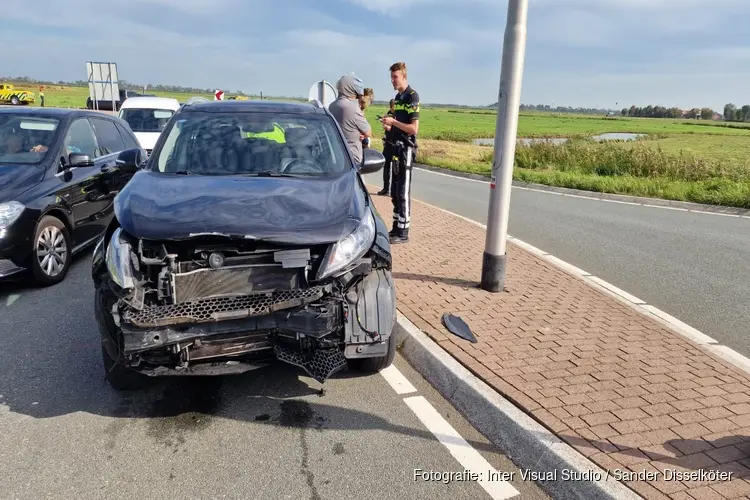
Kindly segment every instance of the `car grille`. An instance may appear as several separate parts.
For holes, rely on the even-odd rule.
[[[327,290],[327,287],[314,287],[309,289],[299,290],[283,290],[270,293],[231,297],[222,297],[202,299],[183,303],[151,307],[140,310],[127,309],[123,315],[123,320],[141,328],[150,328],[173,324],[188,323],[200,323],[243,318],[268,314],[274,311],[301,306],[315,301],[321,298]]]
[[[23,268],[16,266],[11,260],[7,259],[0,259],[0,277],[8,276],[14,274],[23,270]]]

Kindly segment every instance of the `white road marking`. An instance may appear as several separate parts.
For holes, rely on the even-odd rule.
[[[423,424],[449,451],[454,458],[468,471],[479,474],[477,482],[490,496],[494,500],[502,500],[518,496],[520,493],[510,482],[491,477],[499,474],[489,462],[470,445],[460,435],[438,412],[423,396],[405,397],[404,402],[408,405]]]
[[[517,189],[567,197],[614,203],[660,209],[664,209],[678,211],[701,214],[718,215],[729,217],[750,219],[750,215],[742,215],[689,209],[677,207],[665,206],[642,203],[614,200],[589,196],[579,195],[526,187],[522,186],[512,186],[513,189]],[[433,175],[437,175],[465,181],[489,184],[489,180],[482,180],[463,177],[435,171],[415,166],[413,168]]]
[[[380,371],[381,374],[398,395],[417,392],[416,388],[412,385],[404,375],[400,372],[396,366],[392,364],[388,367]]]
[[[20,295],[18,294],[12,294],[8,296],[6,300],[6,306],[10,306],[17,301],[20,297]]]
[[[723,345],[718,344],[718,341],[652,305],[646,303],[640,299],[611,284],[544,251],[508,234],[508,240],[523,249],[559,267],[564,270],[581,276],[588,285],[600,290],[603,288],[610,292],[610,296],[635,309],[642,313],[645,311],[649,315],[669,327],[678,334],[700,345],[712,347],[717,356],[721,351],[720,357],[750,374],[750,358],[744,356]],[[459,218],[486,230],[486,226],[476,221],[442,208],[420,200],[422,204]]]
[[[602,198],[600,201],[612,203],[622,204],[629,205],[634,205],[636,206],[640,205],[638,203],[625,201]]]
[[[696,210],[690,210],[691,213],[703,214],[712,215],[723,216],[727,217],[740,218],[740,215],[736,214],[732,214],[717,212],[704,211]]]
[[[660,208],[670,210],[688,212],[689,210],[685,208],[667,206],[663,206],[647,204],[646,204],[641,205],[645,207],[656,208]]]

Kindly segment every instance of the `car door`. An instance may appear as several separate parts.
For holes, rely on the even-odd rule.
[[[96,202],[95,224],[101,226],[102,232],[112,218],[114,210],[114,199],[125,184],[123,180],[127,175],[118,168],[116,160],[120,152],[126,149],[124,141],[113,120],[104,117],[88,117],[98,145],[94,159],[95,165],[99,172],[95,188]]]
[[[95,166],[87,165],[70,165],[70,153],[78,153],[87,155],[92,159],[96,156],[97,145],[95,137],[88,120],[84,116],[72,120],[67,129],[60,154],[61,169],[56,175],[60,183],[57,193],[59,200],[70,208],[73,216],[73,232],[72,237],[76,246],[97,236],[99,230],[94,223],[96,214],[102,204],[97,201],[98,196],[97,183],[100,172]]]

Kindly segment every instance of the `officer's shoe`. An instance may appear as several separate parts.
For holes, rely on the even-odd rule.
[[[408,231],[399,231],[394,234],[390,236],[389,240],[391,244],[398,244],[405,243],[409,242]]]
[[[389,190],[388,188],[384,188],[378,192],[377,195],[385,196],[389,195]]]

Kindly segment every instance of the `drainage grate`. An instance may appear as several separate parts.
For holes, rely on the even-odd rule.
[[[268,314],[276,310],[301,306],[319,299],[324,295],[326,287],[315,287],[302,290],[281,290],[274,293],[232,297],[222,297],[198,300],[177,304],[162,306],[151,307],[140,310],[127,309],[123,316],[123,320],[137,327],[146,328],[182,323],[199,323],[241,318]]]

